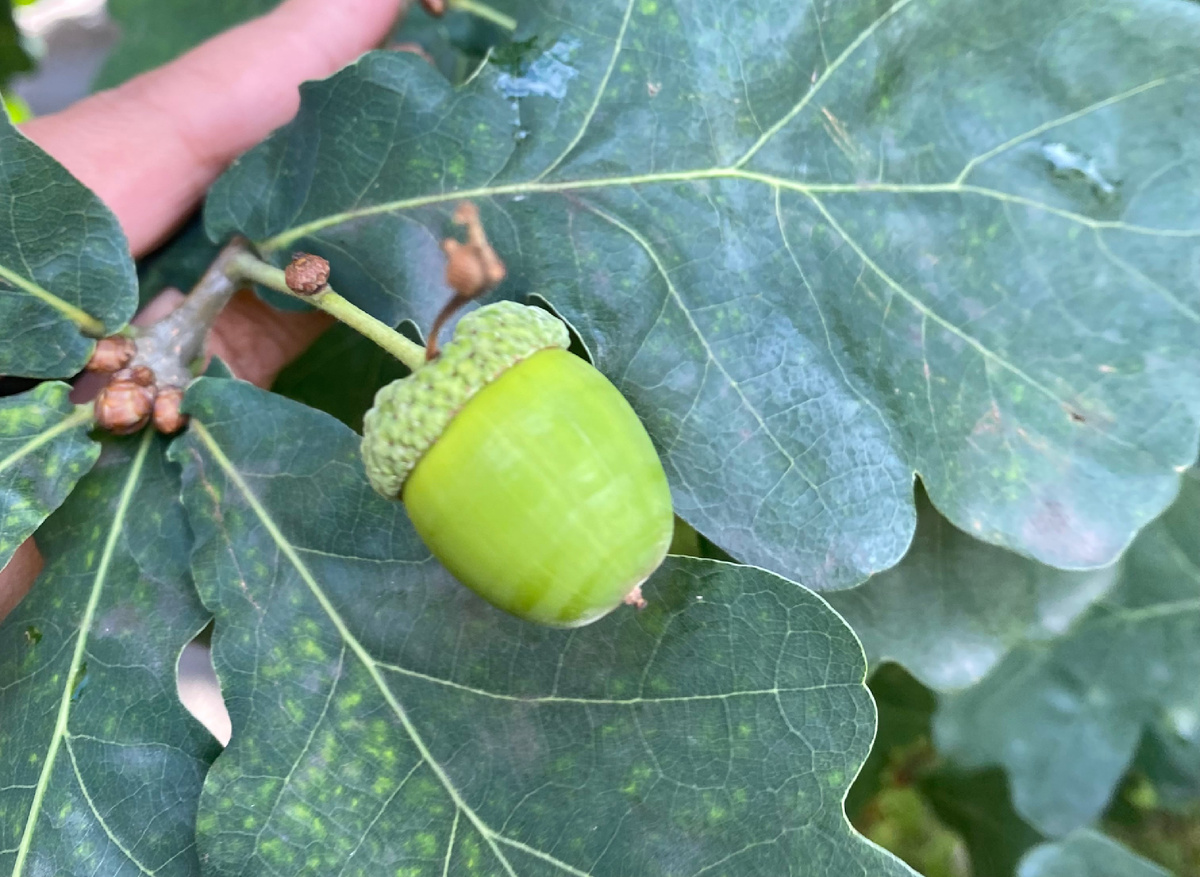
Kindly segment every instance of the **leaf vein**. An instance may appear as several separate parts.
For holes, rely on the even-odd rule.
[[[65,739],[72,701],[72,695],[77,673],[82,664],[88,636],[95,617],[111,561],[143,467],[154,433],[148,430],[143,437],[122,489],[79,627],[75,648],[65,679],[57,716],[16,855],[12,877],[20,877],[32,847],[36,824],[49,783],[59,749]]]
[[[603,98],[604,93],[616,65],[618,57],[623,47],[626,32],[633,10],[634,0],[628,0],[623,19],[615,39],[612,53],[609,62],[599,83],[592,103],[585,115],[578,130],[573,138],[560,153],[535,179],[540,181],[551,173],[568,157],[585,135]]]

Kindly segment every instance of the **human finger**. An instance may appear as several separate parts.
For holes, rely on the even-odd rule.
[[[305,80],[325,77],[383,41],[406,0],[288,0],[272,12],[215,37],[172,62],[59,112],[24,124],[23,131],[89,187],[113,210],[125,231],[134,255],[141,256],[163,240],[196,206],[211,183],[231,160],[293,117],[299,104],[298,85]]]

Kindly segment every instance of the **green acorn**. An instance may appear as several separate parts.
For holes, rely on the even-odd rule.
[[[661,563],[672,537],[673,513],[667,481],[660,461],[641,422],[617,389],[595,368],[567,351],[569,340],[565,326],[547,311],[502,301],[465,315],[442,353],[409,376],[380,389],[364,421],[363,458],[371,485],[385,497],[403,500],[415,528],[432,552],[459,580],[492,604],[524,619],[559,627],[575,627],[597,620],[627,599],[638,600],[637,588]]]

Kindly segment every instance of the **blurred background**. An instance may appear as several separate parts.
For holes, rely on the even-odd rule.
[[[42,115],[59,110],[87,94],[112,46],[117,42],[119,31],[106,14],[106,0],[14,0],[10,22],[5,23],[5,34],[0,37],[0,60],[8,76],[6,95],[13,117],[28,113]]]

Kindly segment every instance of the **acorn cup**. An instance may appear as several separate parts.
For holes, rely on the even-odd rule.
[[[363,458],[372,487],[387,498],[403,500],[418,535],[454,576],[488,602],[523,619],[558,627],[576,627],[595,621],[622,603],[662,563],[673,533],[672,503],[663,467],[640,420],[616,388],[594,367],[568,352],[569,337],[564,323],[540,309],[503,301],[466,314],[439,355],[407,377],[380,389],[364,421]]]

